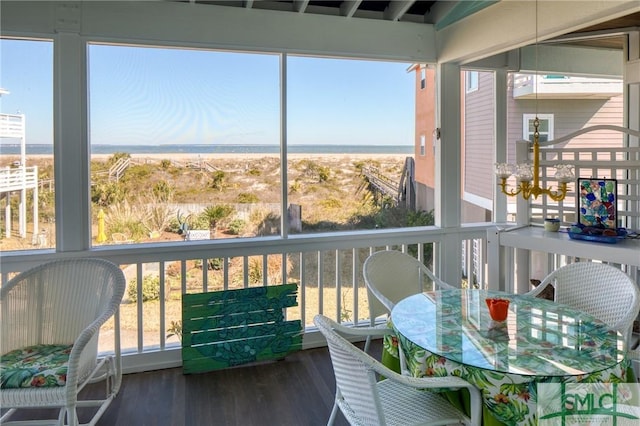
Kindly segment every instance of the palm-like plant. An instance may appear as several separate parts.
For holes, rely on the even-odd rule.
[[[233,214],[234,210],[232,206],[224,204],[216,205],[208,206],[200,215],[208,220],[210,231],[215,232],[219,223],[224,220],[228,218]]]

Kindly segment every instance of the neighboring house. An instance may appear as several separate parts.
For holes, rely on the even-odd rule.
[[[540,142],[550,140],[589,126],[600,124],[623,126],[623,105],[622,80],[573,77],[543,74],[538,76],[538,86],[534,86],[534,75],[510,73],[508,77],[507,106],[508,113],[507,134],[508,162],[515,163],[515,144],[517,140],[531,140],[533,136],[533,119],[537,113],[540,120]],[[491,221],[493,192],[496,184],[494,173],[494,141],[495,129],[494,102],[495,84],[492,72],[465,71],[461,80],[464,112],[461,119],[462,131],[462,222]],[[417,205],[420,210],[434,209],[435,165],[435,138],[433,134],[435,126],[435,95],[432,88],[435,84],[435,70],[423,65],[417,65],[410,68],[416,75],[416,137],[415,142]],[[619,133],[603,131],[579,136],[563,145],[571,147],[620,146],[622,142]]]
[[[434,205],[435,171],[435,138],[434,134],[435,128],[435,69],[424,64],[417,64],[409,68],[409,72],[414,71],[416,76],[415,91],[415,156],[416,206],[418,210],[432,210]]]

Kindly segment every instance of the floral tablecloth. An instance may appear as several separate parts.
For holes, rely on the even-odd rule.
[[[384,343],[386,361],[398,356],[398,344],[403,348],[410,374],[416,377],[435,376],[458,376],[472,383],[481,390],[485,407],[485,424],[536,425],[536,389],[538,383],[598,382],[627,383],[630,363],[619,348],[619,336],[597,321],[591,322],[588,316],[561,305],[554,305],[531,298],[519,298],[513,302],[508,330],[487,330],[471,327],[465,322],[471,315],[473,324],[492,324],[478,303],[468,303],[469,299],[456,289],[445,295],[439,299],[421,300],[419,294],[413,302],[407,302],[392,314],[393,321],[401,321],[408,338],[390,322],[398,337],[388,337]],[[428,304],[441,306],[436,311],[437,320],[423,311]],[[548,315],[559,320],[550,325],[545,322],[545,310],[554,308],[555,312]],[[442,355],[430,352],[414,341],[422,342],[427,347],[435,346]],[[473,294],[476,301],[485,299],[487,293]],[[450,399],[455,396],[447,389],[442,389]],[[496,421],[487,421],[486,410]],[[460,339],[462,329],[466,336]],[[407,333],[409,321],[411,333]],[[559,338],[559,344],[553,344]]]

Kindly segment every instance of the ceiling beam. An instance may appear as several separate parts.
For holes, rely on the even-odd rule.
[[[608,78],[623,78],[623,50],[596,49],[585,47],[578,47],[554,45],[539,45],[537,46],[526,46],[520,49],[520,72],[527,73],[533,73],[537,72],[551,74],[556,73],[577,76],[586,76]]]
[[[409,9],[415,2],[415,0],[408,1],[402,0],[391,0],[384,12],[384,19],[394,21],[398,21]]]
[[[569,33],[616,18],[640,11],[640,1],[635,0],[617,1],[590,1],[580,2],[577,8],[576,2],[563,0],[535,2],[531,1],[503,0],[444,28],[436,32],[438,55],[438,62],[455,62],[463,64],[534,43],[537,39],[541,41]],[[536,29],[536,14],[538,24]]]
[[[362,2],[362,0],[349,0],[347,1],[343,1],[340,6],[340,15],[344,16],[348,18],[352,17],[355,13]]]
[[[70,2],[78,10],[78,23],[76,31],[89,40],[111,43],[133,43],[157,46],[172,46],[269,52],[401,61],[406,62],[436,63],[434,25],[405,22],[401,25],[386,20],[363,19],[305,13],[294,17],[289,13],[253,8],[250,12],[243,8],[206,4],[174,2]],[[0,18],[1,35],[22,36],[57,37],[59,23],[56,19],[57,2],[27,2],[3,0]]]
[[[309,0],[294,0],[293,3],[294,10],[300,13],[304,13],[309,3]]]

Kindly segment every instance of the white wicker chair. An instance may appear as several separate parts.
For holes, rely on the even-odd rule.
[[[378,328],[353,328],[343,326],[322,315],[317,315],[314,319],[315,324],[326,338],[333,366],[336,382],[335,402],[327,425],[332,425],[339,408],[351,425],[401,425],[458,424],[479,425],[481,421],[482,405],[480,391],[472,385],[459,377],[416,378],[404,376],[392,371],[348,341],[344,336],[363,336],[373,334],[379,337],[391,330]],[[430,388],[443,388],[469,389],[470,397],[471,416],[469,417],[454,407],[439,394],[427,391]],[[385,378],[378,382],[376,374]]]
[[[640,297],[637,286],[631,278],[621,270],[610,265],[592,262],[578,262],[563,266],[550,273],[535,289],[526,294],[537,297],[549,284],[555,287],[555,301],[572,306],[590,314],[622,333],[626,341],[630,342],[633,323],[638,315],[640,308]]]
[[[363,276],[368,292],[368,300],[371,323],[373,327],[377,318],[382,315],[389,315],[395,304],[406,297],[428,290],[434,290],[453,287],[438,278],[419,260],[407,254],[392,250],[374,252],[365,261],[363,267]],[[404,354],[399,347],[400,366],[402,374],[408,374]],[[365,353],[369,350],[370,336],[365,343]]]
[[[78,425],[77,407],[92,407],[90,425],[95,424],[117,394],[121,383],[121,370],[118,309],[124,294],[126,283],[124,275],[117,265],[102,259],[66,259],[46,263],[21,273],[0,288],[1,352],[7,361],[8,352],[37,345],[72,345],[67,364],[66,381],[50,387],[29,387],[5,388],[4,375],[0,397],[0,407],[7,410],[0,420],[1,424],[48,424],[57,423],[54,419],[35,421],[9,421],[17,409],[46,408],[59,408],[58,425]],[[114,315],[114,355],[98,358],[98,337],[100,327]],[[78,399],[78,394],[86,384],[100,381],[106,381],[105,399],[91,400]],[[31,373],[37,377],[43,366],[32,367]],[[20,374],[12,376],[7,374],[7,381],[18,381]],[[26,379],[16,386],[29,386],[32,379]],[[64,366],[55,372],[64,378]],[[3,365],[5,375],[11,366]],[[28,370],[24,365],[19,365],[20,369]],[[19,369],[12,369],[15,374]]]

